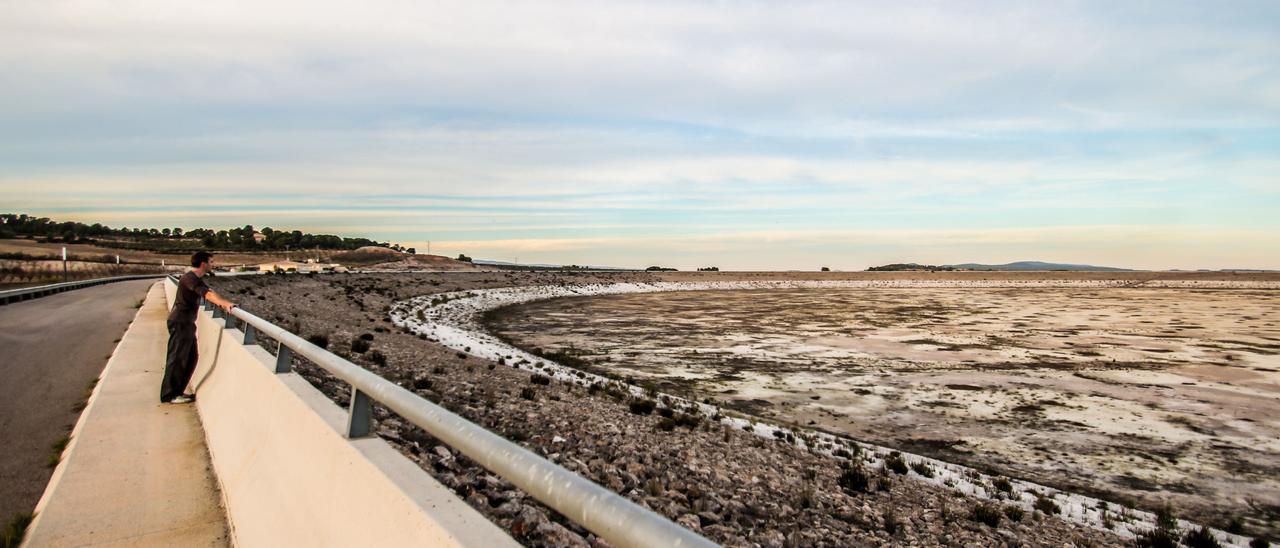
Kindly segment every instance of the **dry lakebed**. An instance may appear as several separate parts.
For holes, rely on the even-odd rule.
[[[217,283],[251,310],[304,336],[323,337],[329,348],[726,545],[917,544],[1109,545],[1132,537],[1122,524],[1133,510],[1169,507],[1192,522],[1274,538],[1280,509],[1280,326],[1280,277],[1266,275],[1111,273],[798,274],[794,273],[541,273],[477,272],[220,278]],[[525,365],[451,347],[447,337],[387,320],[409,302],[422,306],[512,287],[559,287],[554,297],[477,310],[477,320],[499,341],[651,395],[668,394],[795,432],[819,432],[985,471],[984,481],[1005,477],[1093,497],[1105,508],[1088,510],[1118,531],[1063,522],[1036,510],[1015,521],[1011,511],[993,526],[976,517],[990,500],[971,497],[872,466],[867,490],[842,489],[842,460],[751,435],[707,419],[670,426],[668,417],[628,412],[633,394],[564,382],[533,382]],[[380,433],[528,546],[599,541],[394,417],[380,413]],[[695,291],[645,291],[563,298],[565,288],[621,283],[699,286]],[[303,364],[299,369],[341,404],[343,387]],[[372,350],[355,351],[352,342],[372,334]]]

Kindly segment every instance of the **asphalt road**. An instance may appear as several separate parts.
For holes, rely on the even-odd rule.
[[[69,432],[78,418],[77,404],[83,401],[90,382],[98,377],[119,340],[137,312],[137,307],[156,280],[137,280],[103,285],[61,293],[37,299],[0,306],[0,437],[0,526],[19,512],[29,512],[34,509],[52,473],[48,463],[52,445]]]

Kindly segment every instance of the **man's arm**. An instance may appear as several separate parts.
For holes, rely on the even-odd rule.
[[[221,296],[211,289],[208,289],[203,297],[208,301],[223,309],[224,311],[229,313],[231,309],[236,305],[229,300]]]

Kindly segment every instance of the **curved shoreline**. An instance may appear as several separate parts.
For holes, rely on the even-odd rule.
[[[637,398],[655,397],[660,405],[687,412],[695,412],[724,424],[770,439],[792,434],[796,447],[840,461],[835,454],[855,447],[866,467],[880,468],[892,449],[804,428],[786,428],[755,419],[732,416],[719,407],[667,394],[648,395],[640,387],[570,368],[511,346],[487,332],[479,319],[486,311],[527,302],[558,298],[658,292],[713,290],[860,288],[1080,288],[1135,287],[1134,281],[1118,280],[968,280],[960,282],[952,280],[852,280],[830,281],[799,280],[789,281],[666,282],[594,284],[518,287],[464,291],[425,295],[394,303],[390,313],[393,323],[450,348],[581,386],[600,385],[620,390]],[[971,468],[902,451],[908,462],[923,462],[935,471],[931,479],[909,472],[913,479],[927,482],[985,500],[995,500],[1032,509],[1039,493],[1054,500],[1061,509],[1058,518],[1130,538],[1155,527],[1154,514],[1024,481],[1010,480],[1019,496],[1015,499],[1003,499],[992,483],[997,476],[983,474]],[[1135,284],[1151,288],[1244,289],[1277,289],[1279,285],[1267,282],[1156,280]],[[1249,538],[1213,530],[1220,541],[1229,546],[1246,546]],[[1184,521],[1179,526],[1189,529],[1199,525]]]

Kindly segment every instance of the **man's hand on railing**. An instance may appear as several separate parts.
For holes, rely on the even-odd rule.
[[[233,302],[210,289],[204,295],[205,300],[212,303],[228,314],[230,314],[232,308],[236,306]]]

